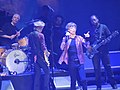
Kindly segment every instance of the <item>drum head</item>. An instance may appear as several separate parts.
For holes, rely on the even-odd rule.
[[[28,64],[28,59],[26,55],[23,51],[19,50],[14,50],[12,51],[7,55],[6,60],[6,66],[7,66],[9,71],[12,72],[16,72],[18,74],[23,73],[25,70]]]

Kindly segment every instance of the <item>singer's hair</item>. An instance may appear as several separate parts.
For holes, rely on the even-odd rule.
[[[71,27],[73,27],[77,28],[77,25],[73,22],[69,22],[66,26],[65,28],[68,29]]]

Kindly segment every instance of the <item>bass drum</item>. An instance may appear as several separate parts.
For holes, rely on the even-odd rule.
[[[15,50],[9,49],[11,50],[6,50],[8,51],[4,52],[2,58],[4,59],[2,61],[3,63],[8,69],[11,73],[16,73],[17,74],[24,73],[27,67],[28,63],[28,57],[27,56],[23,51],[19,50]]]

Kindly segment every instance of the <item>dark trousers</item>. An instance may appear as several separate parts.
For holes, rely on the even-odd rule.
[[[75,61],[70,61],[69,64],[69,70],[71,81],[71,89],[69,90],[76,90],[76,80],[78,83],[78,85],[82,85],[83,90],[87,90],[86,76],[85,74],[84,65],[83,64],[79,64],[79,61],[75,62],[77,61],[73,62]]]
[[[111,69],[110,61],[109,54],[105,53],[97,53],[96,55],[95,53],[95,57],[94,55],[92,62],[93,60],[93,64],[95,72],[96,82],[97,88],[101,88],[101,71],[100,60],[101,60],[104,67],[109,81],[111,85],[112,86],[116,84],[116,82],[115,82],[113,73]]]
[[[49,75],[50,70],[49,72],[49,68],[46,63],[46,62],[38,57],[38,58],[35,64],[35,71],[34,84],[34,90],[49,90],[49,80],[50,78],[49,77],[50,73]],[[43,71],[43,73],[41,73],[41,68]],[[44,72],[44,76],[42,75]]]

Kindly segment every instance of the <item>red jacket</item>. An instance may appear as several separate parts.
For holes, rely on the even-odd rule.
[[[85,43],[85,39],[83,37],[76,35],[75,38],[75,42],[77,50],[77,54],[80,64],[84,64],[84,56],[82,43],[83,45]],[[68,64],[68,50],[72,39],[68,39],[67,43],[65,43],[66,41],[66,37],[63,37],[63,39],[60,47],[61,49],[62,51],[63,49],[63,52],[60,57],[58,63],[61,64],[63,63],[61,62],[66,62],[64,63]]]

